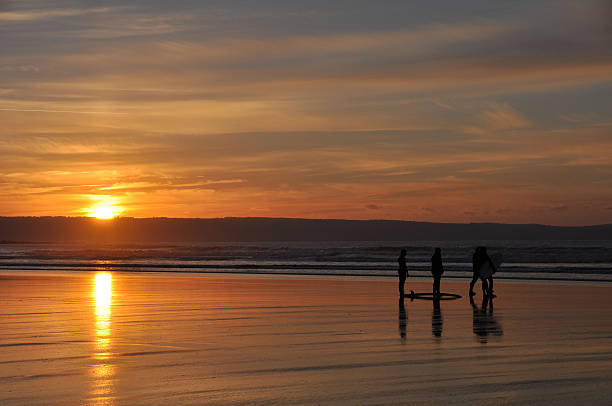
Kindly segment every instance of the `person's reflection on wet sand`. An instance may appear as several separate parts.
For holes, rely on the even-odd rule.
[[[481,308],[478,308],[474,302],[473,297],[470,296],[470,304],[472,305],[473,313],[473,331],[481,343],[486,344],[490,336],[499,337],[503,335],[503,330],[501,325],[494,315],[493,308],[493,299],[491,296],[483,298]]]
[[[399,301],[399,331],[402,343],[403,344],[405,344],[406,340],[406,334],[407,316],[406,311],[403,300],[401,298]]]
[[[432,322],[432,332],[433,336],[438,337],[442,337],[443,323],[443,319],[440,304],[440,299],[434,297],[433,301]]]

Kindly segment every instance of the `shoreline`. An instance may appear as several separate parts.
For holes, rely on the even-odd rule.
[[[371,280],[390,281],[397,279],[396,275],[359,274],[339,273],[330,274],[324,273],[267,272],[214,271],[188,271],[160,270],[149,270],[137,271],[107,268],[93,269],[52,269],[48,270],[38,269],[10,269],[0,268],[0,276],[4,274],[55,275],[64,275],[107,272],[115,274],[138,276],[164,275],[169,276],[186,276],[203,277],[210,276],[263,277],[272,277],[276,276],[284,278],[323,279],[352,280]],[[612,283],[612,279],[582,278],[583,279],[537,277],[525,278],[514,276],[495,276],[493,281],[518,282],[540,282],[597,283],[608,284]],[[443,275],[442,282],[446,280],[459,281],[470,281],[472,277],[468,276]],[[418,282],[434,281],[431,277],[423,276],[413,276],[407,278],[407,283],[412,280]]]

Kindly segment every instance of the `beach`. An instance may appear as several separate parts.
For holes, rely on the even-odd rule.
[[[351,404],[505,404],[606,404],[612,395],[612,284],[568,281],[497,281],[493,303],[483,303],[479,285],[473,305],[467,296],[468,280],[442,280],[442,292],[459,293],[463,298],[436,302],[406,298],[403,307],[399,303],[395,278],[297,276],[157,274],[153,273],[5,271],[0,276],[0,405],[102,405]],[[430,292],[431,280],[408,278],[406,291]]]

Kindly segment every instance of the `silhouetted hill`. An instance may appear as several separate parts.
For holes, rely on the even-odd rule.
[[[276,218],[226,218],[204,219],[180,218],[119,218],[112,220],[100,220],[84,217],[0,217],[0,241],[57,242],[179,242],[298,241],[367,241],[451,240],[612,240],[612,224],[578,227],[567,227],[525,224],[472,223],[468,224],[438,223],[384,220],[327,220]]]

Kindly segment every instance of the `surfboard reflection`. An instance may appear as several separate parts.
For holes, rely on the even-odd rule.
[[[484,297],[480,308],[475,303],[472,296],[469,300],[473,310],[473,332],[481,343],[486,344],[491,337],[501,337],[503,334],[503,329],[501,324],[494,314],[493,303],[493,297]]]

